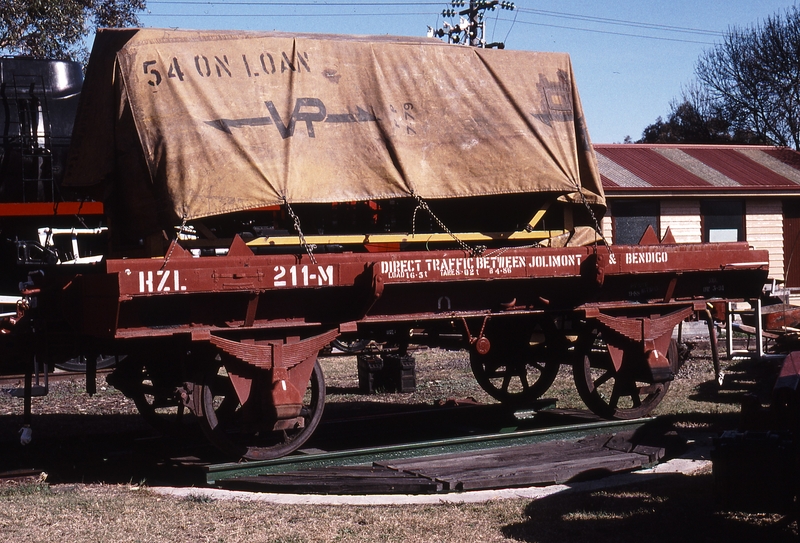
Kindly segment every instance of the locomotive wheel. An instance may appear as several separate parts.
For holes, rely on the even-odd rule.
[[[484,355],[479,354],[475,349],[470,349],[470,362],[472,371],[479,385],[492,397],[503,403],[515,406],[525,405],[541,397],[552,385],[558,373],[560,362],[543,356],[544,345],[535,346],[518,344],[510,346],[506,343],[501,343]]]
[[[120,365],[111,377],[112,384],[133,401],[137,409],[146,422],[159,432],[167,434],[181,428],[188,417],[186,408],[181,400],[176,394],[176,379],[170,377],[164,372],[159,373],[151,370],[137,356],[128,356]]]
[[[301,415],[304,419],[304,427],[292,430],[277,430],[258,428],[246,425],[240,404],[232,383],[221,363],[211,364],[196,384],[193,392],[194,410],[204,434],[220,450],[228,456],[253,460],[265,460],[284,456],[298,449],[313,433],[322,417],[325,395],[325,382],[319,362],[315,361],[314,368],[304,397]]]
[[[573,377],[580,396],[588,408],[599,416],[610,419],[633,419],[647,416],[663,399],[668,391],[670,381],[654,383],[642,380],[633,374],[630,367],[623,364],[619,371],[615,370],[608,350],[602,342],[595,341],[585,354],[576,361],[573,368]],[[667,355],[672,367],[676,367],[678,358],[677,343],[672,339]]]

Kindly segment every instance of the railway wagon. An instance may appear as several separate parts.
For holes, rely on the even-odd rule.
[[[576,386],[590,409],[605,417],[630,418],[648,414],[665,395],[679,363],[671,332],[680,321],[705,310],[709,299],[757,297],[767,277],[767,254],[740,243],[677,245],[668,232],[661,240],[650,230],[636,247],[606,245],[598,224],[606,203],[567,54],[475,49],[415,38],[127,29],[100,31],[96,38],[76,120],[65,184],[102,200],[109,218],[111,246],[103,262],[34,271],[24,287],[29,306],[14,342],[19,358],[48,359],[59,334],[73,334],[89,350],[127,355],[109,379],[135,402],[147,420],[165,429],[183,411],[191,411],[211,441],[230,456],[254,459],[277,457],[298,449],[312,434],[324,410],[325,385],[317,353],[334,339],[375,338],[376,356],[404,356],[409,343],[433,342],[443,334],[459,334],[479,384],[500,401],[523,406],[545,393],[561,364],[573,364]]]

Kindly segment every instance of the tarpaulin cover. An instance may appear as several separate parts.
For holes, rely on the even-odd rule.
[[[124,187],[114,193],[145,215],[160,207],[180,218],[191,219],[283,203],[340,202],[418,196],[428,199],[550,191],[563,200],[606,206],[568,54],[483,49],[446,44],[436,39],[373,36],[365,37],[302,34],[131,29],[99,31],[87,71],[65,184],[75,186],[110,182]]]

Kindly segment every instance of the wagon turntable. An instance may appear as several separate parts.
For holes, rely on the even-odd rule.
[[[658,441],[652,434],[644,438],[644,427],[655,419],[638,419],[633,421],[599,421],[501,433],[459,437],[412,443],[327,452],[313,450],[280,459],[242,464],[213,464],[204,467],[206,482],[225,489],[302,494],[414,494],[443,493],[557,484],[635,470],[655,465],[665,454],[664,446],[654,446]]]

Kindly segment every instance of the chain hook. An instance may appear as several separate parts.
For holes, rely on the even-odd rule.
[[[316,249],[316,245],[307,243],[307,242],[301,228],[299,218],[293,210],[285,196],[283,196],[282,199],[289,215],[292,218],[294,227],[297,232],[302,246],[307,253],[312,264],[318,264],[312,250]]]

